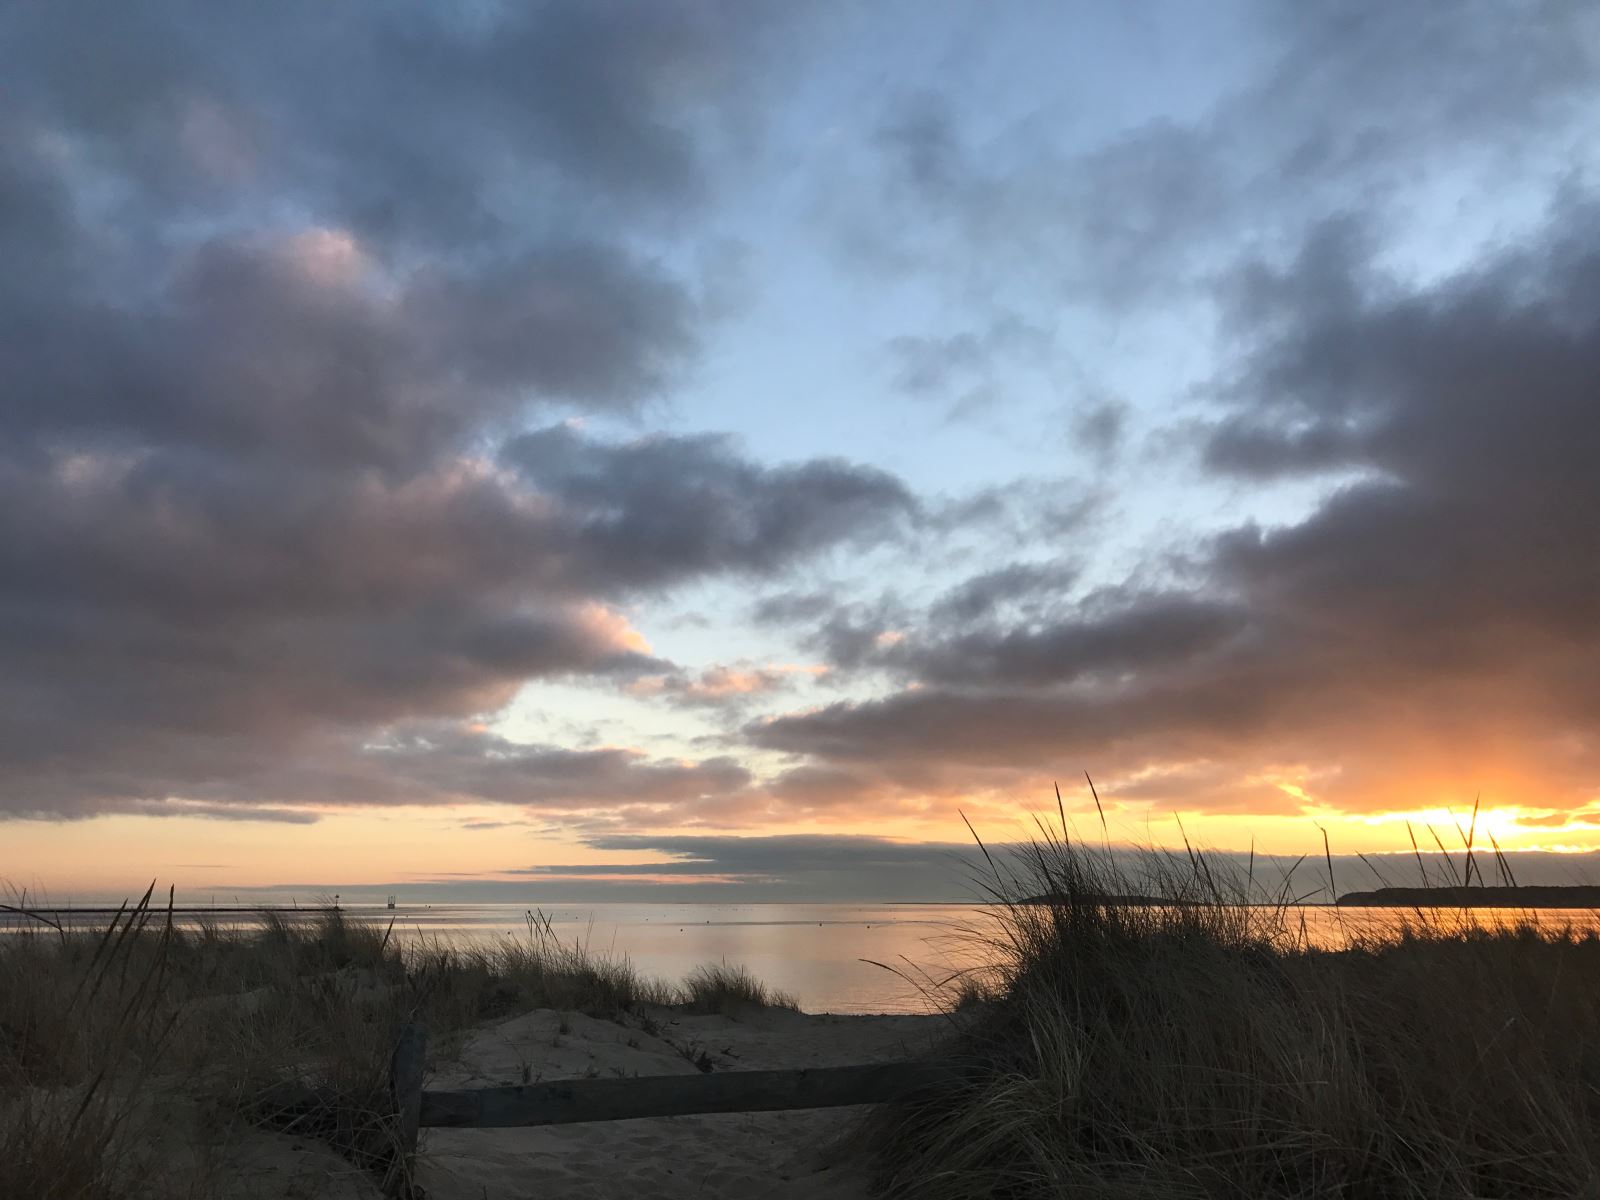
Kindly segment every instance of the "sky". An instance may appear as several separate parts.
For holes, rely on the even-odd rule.
[[[1060,787],[1069,822],[1096,838],[1268,853],[1412,854],[1411,834],[1469,820],[1562,881],[1600,844],[1600,10],[1575,0],[1061,3],[310,3],[67,3],[0,13],[0,877],[36,895],[115,895],[157,879],[182,891],[339,886],[485,898],[948,898],[967,820],[995,841],[1018,836]]]

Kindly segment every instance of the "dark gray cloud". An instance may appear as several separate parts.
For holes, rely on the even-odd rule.
[[[402,890],[410,903],[489,902],[526,904],[678,901],[711,903],[970,902],[986,899],[977,878],[987,875],[987,865],[973,843],[905,843],[870,837],[814,835],[652,837],[625,835],[614,845],[605,837],[590,844],[639,857],[625,864],[563,864],[510,869],[499,873],[513,878],[483,879],[442,874],[370,885],[353,885],[290,879],[266,889],[218,884],[244,895],[294,890],[303,895],[340,891],[345,902],[381,904],[386,896]],[[1321,858],[1295,866],[1295,859],[1214,852],[1209,855],[1214,871],[1253,870],[1259,885],[1270,893],[1287,877],[1295,895],[1315,902],[1326,897],[1327,865]],[[1332,854],[1333,881],[1337,892],[1417,884],[1421,872],[1410,851],[1403,854]],[[1591,882],[1600,868],[1600,853],[1505,852],[1505,859],[1520,884],[1569,885]],[[1436,882],[1464,869],[1464,855],[1423,854],[1428,879]],[[1149,856],[1118,843],[1111,846],[1114,859],[1137,877]],[[1008,865],[1015,843],[996,839],[985,844],[998,862]],[[1485,856],[1476,859],[1491,880],[1498,878],[1496,866]],[[774,919],[796,920],[797,914],[773,910]],[[1181,858],[1174,865],[1183,874],[1188,860]],[[915,914],[900,913],[898,920],[917,919]]]
[[[1146,594],[1130,600],[1120,595],[1085,597],[1069,619],[1035,624],[969,625],[958,632],[897,641],[882,652],[882,660],[916,679],[950,685],[1052,685],[1119,676],[1151,665],[1178,666],[1190,660],[1226,653],[1228,642],[1248,629],[1248,616],[1230,606],[1187,595]],[[984,576],[966,586],[985,584]]]
[[[754,606],[750,618],[760,625],[785,624],[813,620],[829,614],[837,601],[831,592],[819,590],[801,590],[791,589],[762,597]]]
[[[15,386],[3,418],[7,433],[19,442],[57,444],[66,439],[185,448],[250,458],[283,457],[300,464],[414,471],[485,423],[509,418],[536,401],[571,400],[598,407],[627,406],[649,395],[690,360],[694,308],[681,285],[634,263],[616,249],[588,244],[553,245],[507,261],[487,274],[450,278],[421,272],[391,286],[359,245],[342,233],[313,230],[293,236],[209,242],[175,253],[160,287],[136,299],[97,295],[94,278],[77,290],[47,278],[0,294],[0,310],[17,333],[0,363]]]
[[[656,436],[621,445],[597,445],[569,429],[553,428],[515,438],[504,449],[505,458],[579,516],[571,553],[605,562],[611,579],[650,582],[678,572],[732,570],[771,573],[797,556],[842,542],[866,542],[890,536],[919,510],[917,501],[893,475],[837,459],[814,460],[794,466],[766,467],[739,456],[728,439],[716,436]]]
[[[23,758],[13,764],[7,815],[47,819],[85,817],[107,812],[310,824],[327,808],[398,805],[503,804],[523,814],[520,821],[494,822],[484,828],[557,820],[597,829],[649,822],[692,825],[700,814],[746,803],[753,783],[749,769],[727,757],[664,760],[622,747],[579,748],[512,742],[474,725],[437,720],[403,722],[382,730],[344,729],[327,720],[285,743],[256,732],[172,733],[155,726],[147,747],[115,746],[70,769]]]
[[[653,859],[634,864],[547,865],[512,870],[557,891],[602,881],[608,893],[627,894],[630,885],[649,890],[653,899],[682,893],[682,898],[759,898],[769,900],[968,900],[978,897],[971,880],[978,851],[971,844],[907,843],[872,837],[832,835],[720,836],[602,834],[584,839],[594,849],[630,852]]]
[[[618,748],[579,749],[513,743],[491,734],[449,726],[436,726],[392,736],[376,747],[365,748],[364,760],[378,786],[363,782],[349,789],[346,799],[352,803],[380,803],[397,798],[416,798],[428,803],[443,800],[485,800],[521,806],[531,814],[617,810],[668,812],[708,797],[727,797],[741,793],[752,781],[748,769],[727,757],[694,762],[653,760],[641,752]],[[386,794],[382,779],[392,780]]]
[[[1600,256],[1593,250],[1600,218],[1591,206],[1559,210],[1546,239],[1423,293],[1345,283],[1328,290],[1320,272],[1285,274],[1277,289],[1301,318],[1276,331],[1246,369],[1242,401],[1206,446],[1212,466],[1258,475],[1305,471],[1310,465],[1337,465],[1363,474],[1307,522],[1281,531],[1241,530],[1219,547],[1219,565],[1262,604],[1292,608],[1307,619],[1361,622],[1377,652],[1434,650],[1469,666],[1475,652],[1491,658],[1537,653],[1545,639],[1586,641],[1593,625],[1600,533],[1588,515],[1600,509],[1600,479],[1583,465],[1600,453],[1594,382],[1600,367]]]
[[[1289,269],[1247,272],[1263,303],[1241,308],[1239,332],[1255,348],[1217,391],[1226,408],[1203,449],[1211,469],[1250,477],[1296,476],[1337,464],[1349,478],[1305,519],[1273,528],[1242,526],[1214,540],[1199,558],[1192,592],[1133,590],[1077,599],[1063,611],[945,634],[916,627],[877,654],[921,686],[864,703],[842,703],[752,726],[757,743],[862,771],[913,761],[994,772],[1091,770],[1128,781],[1127,800],[1162,797],[1215,808],[1228,780],[1274,812],[1282,791],[1257,786],[1278,771],[1346,809],[1416,806],[1402,789],[1421,776],[1459,789],[1458,798],[1483,786],[1501,803],[1570,805],[1587,798],[1599,763],[1586,732],[1600,710],[1600,534],[1591,514],[1600,511],[1600,429],[1593,381],[1600,377],[1600,268],[1593,207],[1559,205],[1540,240],[1422,289],[1383,278],[1355,238],[1317,236]],[[1207,765],[1200,774],[1161,772],[1186,762]]]
[[[736,836],[677,836],[603,835],[585,840],[593,848],[641,855],[634,863],[548,865],[512,870],[558,895],[599,895],[604,887],[655,889],[649,894],[687,899],[855,900],[982,901],[995,875],[974,843],[898,842],[867,836],[800,835]],[[1318,902],[1327,899],[1328,865],[1337,891],[1418,884],[1423,869],[1435,883],[1465,869],[1465,854],[1427,853],[1420,868],[1415,856],[1335,854],[1313,867],[1290,859],[1209,851],[1210,865],[1219,872],[1253,873],[1258,887],[1271,894],[1287,882],[1294,896]],[[1504,856],[1517,881],[1526,884],[1573,884],[1589,880],[1600,856],[1512,851]],[[1176,856],[1117,843],[1111,849],[1112,859],[1134,887],[1152,871],[1185,874],[1188,865],[1180,850]],[[985,847],[1005,875],[1028,879],[1017,856],[1025,844],[991,839]],[[1479,864],[1495,879],[1499,868],[1487,856]]]
[[[167,206],[227,205],[241,190],[260,189],[357,227],[370,236],[436,243],[503,235],[513,226],[559,227],[555,209],[675,209],[706,195],[711,144],[759,71],[759,45],[777,11],[716,12],[688,2],[649,5],[543,3],[473,8],[359,3],[333,11],[299,0],[270,8],[176,2],[108,12],[77,4],[33,6],[8,14],[5,66],[11,105],[25,119],[59,125],[74,138],[91,166],[120,175],[139,199]]]
[[[929,617],[936,626],[945,622],[965,625],[990,617],[999,609],[1020,605],[1032,612],[1041,604],[1054,605],[1079,573],[1074,565],[1061,562],[1023,562],[1014,563],[977,574],[950,589],[930,607]]]
[[[1214,712],[1198,695],[1184,705],[1171,696],[1152,697],[1141,707],[1139,725],[1121,719],[1120,709],[1134,707],[1125,699],[1117,706],[1114,697],[1032,694],[1014,688],[1000,695],[921,687],[868,702],[838,702],[812,712],[775,718],[752,727],[751,735],[758,745],[833,761],[868,765],[922,763],[968,767],[1025,770],[1042,775],[1058,765],[1073,769],[1090,754],[1093,766],[1117,753],[1119,740],[1131,734],[1157,732],[1164,745],[1149,747],[1148,754],[1163,757],[1230,734],[1240,717],[1226,710]]]
[[[900,634],[901,628],[911,617],[911,610],[891,594],[872,602],[849,602],[835,604],[823,619],[805,631],[802,639],[807,648],[819,653],[828,663],[847,670],[879,665],[884,648]]]
[[[156,817],[169,816],[197,817],[205,819],[241,822],[259,822],[297,824],[314,824],[320,819],[318,813],[292,808],[186,802],[175,805],[169,802],[135,803],[115,810]],[[207,869],[224,869],[216,867]]]
[[[196,795],[202,781],[248,768],[256,753],[278,755],[325,730],[494,711],[528,679],[572,674],[636,678],[668,671],[608,601],[720,572],[771,573],[833,543],[889,533],[907,498],[887,477],[836,463],[757,469],[722,444],[681,438],[638,450],[590,442],[562,430],[542,444],[561,446],[566,459],[536,462],[519,443],[520,474],[452,458],[406,480],[254,463],[178,449],[62,452],[0,461],[0,640],[7,666],[0,680],[6,718],[0,736],[9,770],[8,805],[37,809],[73,794]],[[632,469],[653,463],[654,480]]]
[[[766,231],[745,192],[722,221],[705,218],[753,145],[773,66],[803,59],[768,6],[310,4],[31,5],[0,17],[0,328],[0,811],[76,815],[109,809],[308,820],[317,804],[496,802],[612,830],[642,819],[711,824],[834,813],[866,796],[886,811],[1047,769],[1105,765],[1126,802],[1182,794],[1212,806],[1285,804],[1269,778],[1238,781],[1246,763],[1284,768],[1349,806],[1377,806],[1379,773],[1423,766],[1576,796],[1595,779],[1596,573],[1593,394],[1600,315],[1594,212],[1570,202],[1539,242],[1424,286],[1383,273],[1385,236],[1431,203],[1427,187],[1515,177],[1531,195],[1558,169],[1595,96],[1597,18],[1578,5],[1479,2],[1451,14],[1366,0],[1262,16],[1264,70],[1214,105],[1064,150],[1040,113],[991,138],[926,95],[851,120],[871,141],[871,180],[827,176],[897,268],[935,271],[964,302],[938,326],[890,344],[909,390],[982,391],[1018,362],[1043,360],[1062,295],[1116,304],[1225,297],[1224,342],[1239,368],[1207,390],[1199,466],[1227,485],[1336,481],[1310,515],[1193,546],[1190,565],[1087,592],[1067,551],[1107,509],[1102,489],[1025,479],[945,501],[920,500],[886,471],[833,458],[764,464],[724,437],[607,435],[694,379],[712,324],[748,310],[738,245]],[[512,745],[474,726],[532,679],[589,680],[694,704],[782,688],[776,667],[685,668],[659,658],[624,613],[717,576],[774,589],[757,610],[858,685],[904,690],[751,725],[755,747],[793,756],[765,781],[736,760],[662,761],[629,750]],[[818,555],[909,545],[923,576],[827,587],[793,575]],[[1092,388],[1061,425],[1103,459],[1141,423]],[[928,601],[905,598],[959,562],[967,580]]]
[[[741,133],[771,20],[749,9],[718,15],[695,4],[438,9],[401,4],[243,6],[159,3],[105,12],[72,4],[11,10],[0,21],[7,107],[0,119],[0,379],[0,812],[75,814],[178,800],[270,815],[274,805],[460,797],[533,804],[605,800],[607,780],[671,799],[737,790],[747,780],[726,762],[687,776],[619,752],[565,759],[473,741],[408,749],[387,742],[418,722],[458,721],[500,709],[526,680],[670,673],[621,614],[619,603],[721,572],[775,575],[811,553],[891,536],[917,505],[892,476],[835,459],[758,466],[726,439],[683,437],[614,442],[548,423],[561,411],[636,414],[693,370],[705,323],[699,280],[644,245],[715,188],[722,153]]]
[[[594,243],[552,244],[535,253],[477,272],[433,275],[418,282],[407,301],[410,332],[436,370],[458,386],[492,394],[530,389],[596,404],[630,404],[665,391],[695,347],[694,308],[680,284],[640,264],[618,248]]]
[[[824,594],[781,595],[762,604],[765,617],[801,626],[803,643],[837,667],[885,669],[907,679],[983,689],[997,684],[1064,685],[1082,678],[1103,678],[1150,664],[1220,652],[1247,627],[1247,615],[1222,602],[1181,592],[1142,593],[1130,588],[1097,589],[1086,594],[1076,587],[1081,567],[1067,559],[1013,563],[974,574],[919,609],[890,594],[873,603],[836,600]]]
[[[596,850],[650,852],[671,856],[677,861],[661,864],[666,873],[693,873],[696,868],[721,867],[742,873],[828,870],[847,865],[868,868],[966,859],[976,853],[975,847],[961,843],[914,843],[862,836],[801,834],[757,836],[608,834],[585,838],[585,843]],[[637,870],[633,866],[582,868],[552,866],[529,868],[533,872],[585,870]]]

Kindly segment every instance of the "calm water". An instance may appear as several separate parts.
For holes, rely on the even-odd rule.
[[[592,951],[627,958],[641,973],[675,982],[704,963],[744,964],[763,983],[794,994],[806,1011],[848,1013],[925,1011],[930,1005],[917,986],[875,962],[892,966],[916,979],[943,979],[974,955],[963,934],[984,911],[966,905],[698,904],[585,904],[542,908],[564,942],[585,944]],[[396,909],[396,931],[413,936],[443,935],[464,940],[486,941],[526,934],[526,908],[486,904]]]
[[[542,911],[565,943],[579,943],[600,954],[626,958],[643,974],[675,982],[704,963],[743,964],[768,985],[793,993],[806,1011],[848,1013],[927,1011],[933,1006],[924,987],[981,958],[972,932],[991,927],[991,911],[973,905],[705,904],[590,904],[543,907]],[[381,907],[346,905],[345,914],[395,922],[396,937],[437,938],[484,943],[527,934],[527,908],[508,904],[400,905],[392,914]],[[1312,944],[1337,945],[1352,933],[1388,931],[1416,916],[1412,910],[1306,908],[1294,916],[1305,920],[1305,935]],[[1542,923],[1593,928],[1600,920],[1597,910],[1541,910],[1535,916]],[[1471,917],[1485,926],[1528,918],[1524,910],[1475,909]],[[104,920],[81,917],[76,925]]]
[[[793,994],[807,1012],[925,1012],[933,1006],[915,981],[942,980],[975,955],[962,931],[981,921],[985,910],[971,905],[701,904],[588,904],[544,906],[540,911],[564,944],[578,943],[601,955],[627,959],[642,974],[674,982],[706,963],[742,964],[767,985]],[[395,937],[485,943],[529,935],[525,905],[443,903],[431,905],[399,905],[392,913],[381,906],[345,904],[344,914],[385,924],[393,918]],[[104,915],[56,913],[71,928],[103,927]],[[251,928],[260,919],[252,915],[221,914],[209,920],[217,926]],[[0,931],[40,926],[0,912]],[[178,923],[191,924],[208,918],[184,913]]]

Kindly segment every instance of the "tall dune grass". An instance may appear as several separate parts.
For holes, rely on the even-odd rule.
[[[686,977],[683,987],[683,1003],[691,1013],[723,1015],[735,1019],[752,1009],[778,1008],[797,1011],[798,1004],[794,997],[784,992],[769,988],[744,966],[719,963],[699,966]]]
[[[1600,940],[1591,932],[1533,924],[1484,929],[1466,912],[1438,918],[1422,912],[1392,936],[1353,931],[1339,949],[1316,949],[1304,935],[1287,881],[1267,895],[1250,871],[1198,852],[1148,853],[1130,861],[1041,830],[1041,837],[1014,859],[990,858],[984,881],[996,902],[989,937],[993,974],[976,989],[994,1000],[966,1006],[958,1048],[963,1075],[916,1103],[878,1113],[870,1128],[888,1195],[924,1200],[1053,1197],[1568,1197],[1600,1195]]]
[[[99,935],[74,937],[45,923],[29,934],[13,935],[10,947],[0,940],[0,1196],[35,1197],[39,1200],[125,1200],[150,1194],[157,1172],[148,1141],[130,1118],[136,1091],[148,1080],[154,1053],[171,1034],[174,1021],[164,1002],[167,950],[175,934],[170,917],[152,908],[149,891],[140,903],[115,918]]]
[[[690,990],[641,977],[626,960],[608,958],[557,937],[549,922],[530,913],[524,933],[486,945],[462,945],[439,939],[401,941],[383,924],[352,920],[335,909],[299,919],[268,912],[252,930],[178,926],[149,893],[97,931],[68,931],[39,920],[0,936],[0,1197],[36,1200],[122,1200],[210,1196],[227,1156],[166,1153],[253,1123],[318,1136],[381,1179],[399,1164],[386,1078],[401,1025],[419,1020],[429,1028],[432,1048],[445,1056],[464,1032],[486,1020],[540,1007],[614,1018],[650,1007],[687,1004]],[[745,973],[753,1003],[765,1003],[766,991]]]

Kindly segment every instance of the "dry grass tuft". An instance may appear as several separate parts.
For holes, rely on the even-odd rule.
[[[722,963],[697,967],[686,979],[684,985],[684,1004],[690,1012],[698,1014],[716,1014],[736,1019],[754,1009],[780,1008],[793,1011],[798,1009],[798,1001],[786,993],[770,989],[752,975],[745,966]]]
[[[559,940],[548,920],[529,912],[525,932],[489,945],[457,945],[441,940],[401,942],[386,925],[350,919],[337,910],[295,914],[265,913],[256,928],[180,927],[153,899],[153,889],[97,931],[71,931],[28,918],[0,936],[0,1196],[39,1200],[122,1200],[211,1196],[225,1164],[199,1144],[246,1124],[316,1136],[380,1179],[399,1157],[387,1084],[390,1059],[402,1025],[421,1021],[437,1054],[449,1055],[463,1033],[485,1020],[543,1007],[613,1018],[696,999],[720,1012],[754,1004],[794,1004],[769,992],[742,968],[710,967],[684,990],[641,977],[629,964]],[[173,1112],[189,1113],[196,1129],[175,1129]]]
[[[0,942],[0,1196],[34,1197],[40,1200],[115,1200],[147,1194],[156,1171],[148,1143],[128,1121],[135,1092],[147,1082],[155,1059],[174,1030],[174,1015],[165,1000],[168,953],[176,935],[170,913],[152,905],[153,887],[138,904],[123,909],[98,935],[73,937],[46,921]]]
[[[1393,937],[1352,936],[1341,950],[1312,949],[1283,889],[1265,896],[1254,878],[1200,853],[1145,854],[1135,866],[1046,833],[1016,861],[990,862],[988,884],[994,899],[994,1002],[972,1010],[958,1044],[966,1075],[942,1091],[877,1116],[870,1128],[888,1194],[930,1200],[982,1197],[1564,1197],[1600,1195],[1600,940],[1591,933],[1533,925],[1483,929],[1466,914],[1439,920],[1424,913]]]

